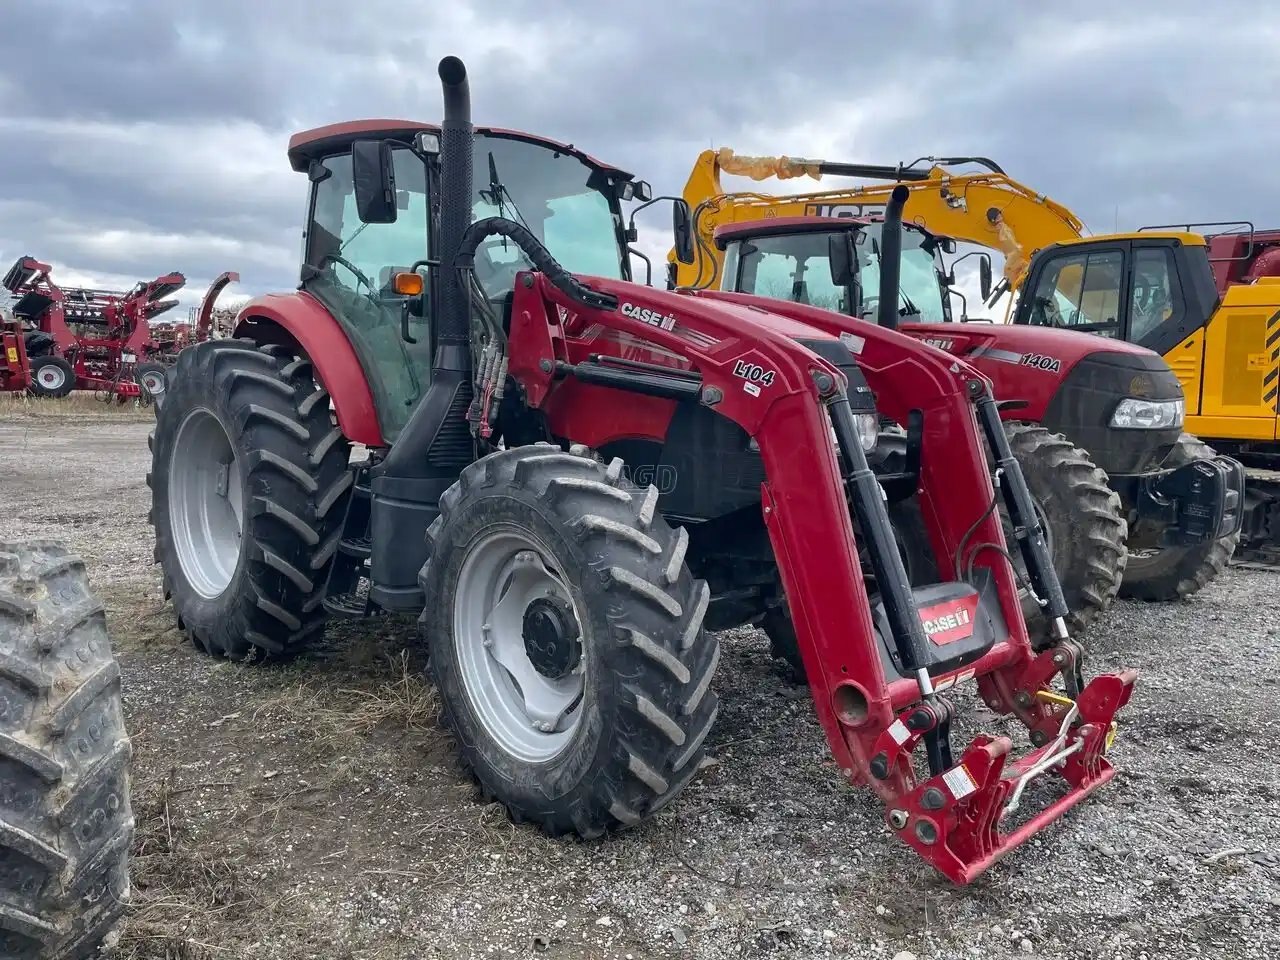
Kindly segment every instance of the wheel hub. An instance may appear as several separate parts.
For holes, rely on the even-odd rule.
[[[578,664],[582,653],[578,626],[571,606],[558,596],[536,597],[528,606],[523,615],[522,634],[526,653],[535,670],[547,679],[558,680],[568,676]]]

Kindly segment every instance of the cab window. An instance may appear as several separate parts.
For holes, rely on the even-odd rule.
[[[827,233],[804,233],[744,240],[738,246],[738,291],[845,312],[846,291],[832,283]]]
[[[406,299],[393,291],[392,276],[428,256],[428,211],[426,169],[421,159],[406,148],[395,148],[393,158],[397,192],[397,217],[393,223],[364,223],[358,218],[353,186],[351,157],[348,152],[322,161],[329,174],[315,185],[311,221],[308,227],[305,288],[325,305],[345,329],[367,372],[384,436],[389,440],[396,436],[428,384],[431,366],[431,338],[426,309],[423,317],[405,316]],[[403,338],[406,323],[413,343]]]
[[[1138,248],[1134,257],[1134,266],[1130,339],[1140,343],[1163,324],[1174,317],[1180,297],[1175,274],[1172,251],[1164,247]]]
[[[1038,325],[1069,328],[1113,337],[1119,335],[1119,315],[1123,277],[1123,252],[1118,249],[1083,253],[1065,252],[1050,259],[1042,269],[1033,292],[1030,322]]]

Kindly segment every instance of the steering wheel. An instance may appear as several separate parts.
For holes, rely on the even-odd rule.
[[[335,262],[345,267],[362,283],[369,289],[367,296],[371,299],[376,299],[376,287],[368,277],[355,265],[337,253],[329,253],[322,257],[320,263],[320,269],[330,262]]]

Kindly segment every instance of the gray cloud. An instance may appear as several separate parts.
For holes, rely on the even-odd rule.
[[[101,2],[54,1],[6,6],[0,44],[0,260],[31,253],[96,282],[183,270],[193,296],[222,269],[239,269],[246,293],[291,287],[295,281],[305,181],[287,168],[284,149],[292,131],[345,118],[384,116],[436,119],[440,108],[435,63],[448,52],[463,56],[471,70],[476,120],[563,138],[649,178],[660,191],[678,191],[697,152],[709,146],[889,163],[931,153],[975,153],[995,157],[1010,173],[1072,208],[1097,232],[1155,221],[1245,218],[1280,223],[1280,192],[1271,169],[1280,141],[1278,29],[1243,2],[1138,4],[912,3],[909,7],[861,2],[663,2],[623,16],[587,0],[407,4],[390,0],[232,0]],[[648,249],[666,249],[665,214],[645,218]]]

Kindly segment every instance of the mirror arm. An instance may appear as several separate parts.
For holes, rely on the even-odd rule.
[[[628,246],[627,249],[629,253],[641,259],[646,264],[646,286],[652,286],[652,263],[649,257],[634,247]]]

